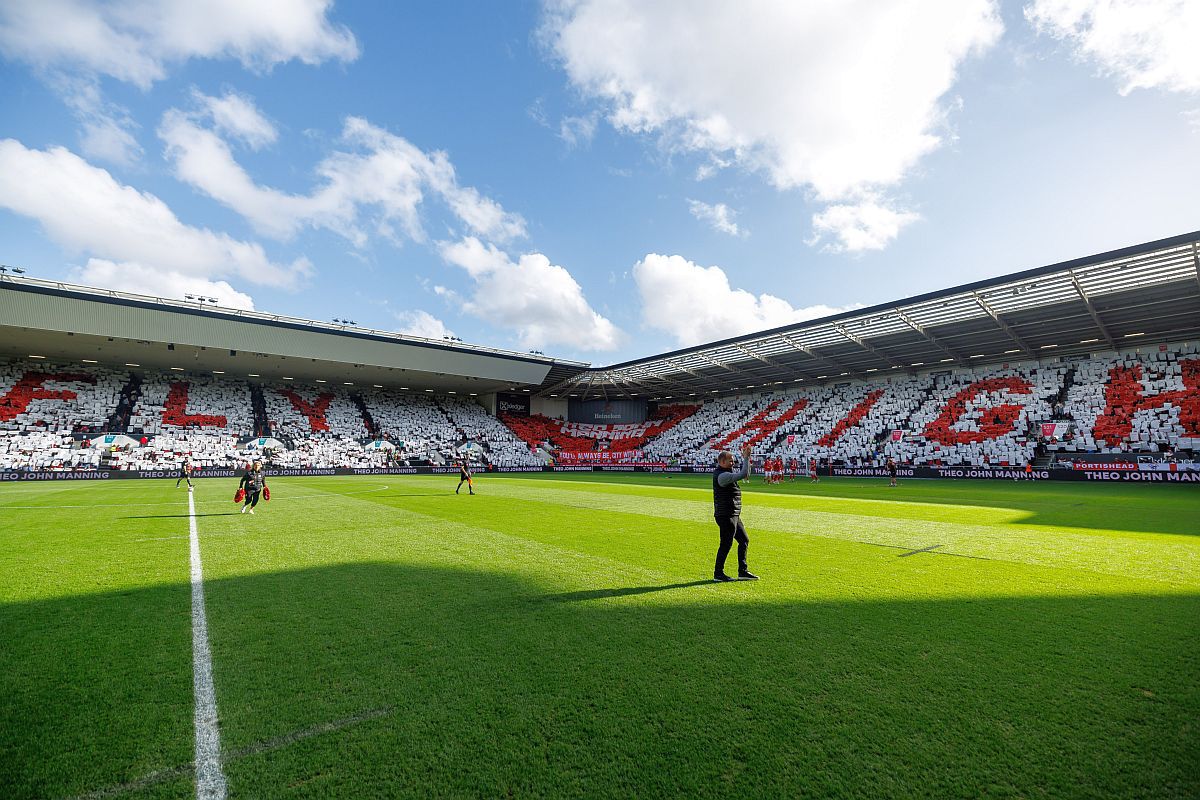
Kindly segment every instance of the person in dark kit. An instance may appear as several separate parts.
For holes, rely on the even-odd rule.
[[[750,445],[745,445],[741,450],[743,465],[739,472],[733,472],[733,454],[726,450],[719,454],[716,467],[712,474],[713,480],[714,516],[719,529],[720,539],[714,570],[714,582],[726,582],[735,580],[724,572],[725,561],[734,541],[738,542],[738,580],[757,580],[758,576],[750,572],[747,564],[748,536],[740,518],[741,510],[741,492],[738,482],[747,478],[750,472]]]
[[[886,463],[886,467],[889,477],[889,486],[893,487],[897,487],[897,466],[895,460],[889,457]]]
[[[176,488],[179,488],[180,482],[186,479],[189,492],[194,489],[191,479],[193,472],[193,466],[190,456],[184,462],[181,468],[180,476],[177,480]]]
[[[474,495],[473,488],[472,474],[469,470],[467,460],[464,459],[459,461],[460,473],[460,479],[455,493],[458,494],[464,482],[468,485],[469,494]]]
[[[265,478],[261,462],[255,462],[242,477],[240,483],[240,488],[245,491],[244,505],[240,513],[247,513],[254,514],[254,508],[259,501],[261,493],[267,489]]]

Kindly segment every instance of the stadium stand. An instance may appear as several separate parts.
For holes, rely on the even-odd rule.
[[[464,439],[480,444],[486,452],[489,463],[499,467],[523,467],[540,466],[545,462],[531,452],[531,448],[501,421],[487,413],[478,403],[458,397],[444,397],[438,403],[456,430]]]
[[[117,406],[119,396],[126,379],[124,374],[90,365],[78,366],[56,366],[37,361],[19,361],[0,366],[0,429],[14,431],[54,431],[67,433],[99,431]]]
[[[642,423],[619,424],[571,423],[537,414],[526,417],[505,413],[500,414],[500,420],[531,448],[545,446],[555,450],[576,453],[584,453],[604,450],[620,452],[638,451],[651,440],[664,434],[694,413],[699,407],[694,404],[671,404],[657,407],[653,420]]]
[[[279,467],[374,467],[441,464],[466,453],[498,468],[538,467],[546,458],[538,451],[624,453],[627,460],[709,466],[718,451],[750,444],[756,455],[878,466],[891,457],[901,464],[976,467],[1022,465],[1040,458],[1069,462],[1074,458],[1175,455],[1190,459],[1200,447],[1200,352],[1189,346],[1067,360],[954,370],[796,390],[725,396],[699,403],[661,404],[646,423],[607,425],[567,422],[542,416],[492,415],[477,402],[460,396],[375,390],[355,393],[319,385],[251,384],[214,375],[128,373],[99,367],[16,361],[0,366],[0,468],[11,470],[97,469],[174,469],[187,458],[200,468],[232,468],[259,456]],[[284,446],[272,453],[254,449],[253,439],[264,425]],[[117,446],[88,442],[100,432],[131,437]],[[125,425],[112,425],[127,404]],[[256,394],[262,396],[262,412],[255,412]]]

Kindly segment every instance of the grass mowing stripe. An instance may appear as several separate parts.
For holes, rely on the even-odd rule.
[[[171,506],[176,504],[172,502],[156,502],[152,503],[89,504],[85,505],[54,505],[30,506],[0,505],[0,511],[7,510],[46,510],[50,508],[57,509],[80,509],[85,508],[90,509],[112,507],[118,508],[156,506]],[[321,494],[294,496],[286,499],[294,500],[307,499],[319,499],[337,495],[369,494],[368,493],[383,491],[389,488],[386,484],[375,488],[354,492],[325,492]],[[208,505],[217,505],[215,502]]]
[[[748,528],[861,542],[916,547],[916,539],[936,538],[957,554],[1040,566],[1061,567],[1115,575],[1125,575],[1200,588],[1200,548],[1169,533],[1153,538],[1128,539],[1093,535],[1069,531],[1057,531],[1049,539],[1043,531],[1016,526],[941,522],[936,520],[874,517],[809,509],[753,505],[754,497],[748,495],[743,517]],[[537,501],[584,509],[624,512],[711,524],[707,500],[676,500],[611,492],[538,488]],[[505,497],[527,499],[527,491],[515,482],[504,481],[491,484],[488,488]],[[808,498],[795,497],[797,504]]]
[[[188,493],[192,601],[193,657],[195,707],[195,739],[196,795],[201,800],[224,800],[227,794],[226,779],[220,762],[220,737],[204,598],[203,573],[193,495]]]

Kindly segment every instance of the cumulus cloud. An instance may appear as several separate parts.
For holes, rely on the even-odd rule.
[[[264,234],[285,240],[304,227],[325,228],[340,234],[361,248],[373,232],[398,242],[403,236],[419,242],[427,239],[419,210],[427,195],[433,196],[473,233],[503,242],[526,235],[525,220],[519,215],[506,212],[499,203],[458,182],[455,170],[444,151],[425,152],[406,140],[355,116],[346,119],[340,138],[346,149],[332,152],[315,168],[319,184],[310,194],[293,194],[257,184],[236,160],[228,144],[214,127],[224,127],[213,110],[213,99],[199,95],[200,111],[168,110],[158,130],[177,177],[239,213]],[[248,121],[263,119],[249,98],[239,97],[241,135],[257,128]]]
[[[0,207],[38,221],[50,237],[69,250],[122,265],[139,265],[142,270],[158,270],[204,281],[232,275],[259,285],[295,287],[312,269],[303,257],[287,265],[270,260],[260,244],[238,240],[224,234],[183,224],[160,198],[120,183],[109,173],[60,146],[44,150],[29,149],[15,139],[0,140]],[[114,275],[114,268],[98,266],[93,274]]]
[[[1003,29],[993,0],[851,0],[837,4],[766,0],[730,3],[719,0],[671,0],[651,4],[634,0],[566,0],[550,4],[542,32],[572,82],[581,92],[606,104],[609,121],[622,132],[660,134],[679,147],[734,160],[748,169],[761,171],[779,188],[811,187],[820,200],[835,201],[898,183],[919,159],[940,145],[945,113],[941,99],[954,84],[960,64],[996,43]]]
[[[650,4],[636,0],[548,0],[542,35],[577,90],[604,105],[609,122],[620,132],[655,135],[669,149],[699,153],[704,159],[694,176],[701,181],[732,164],[762,174],[779,190],[804,189],[836,219],[850,206],[870,204],[901,183],[923,157],[943,144],[951,103],[945,100],[967,58],[987,51],[1004,30],[994,0],[849,0],[839,3],[807,3],[790,0],[749,0],[740,4],[713,0],[667,0]]]
[[[1037,0],[1025,7],[1025,16],[1037,31],[1067,43],[1079,60],[1095,64],[1100,73],[1116,81],[1121,95],[1137,90],[1158,88],[1178,92],[1200,92],[1200,5],[1192,0]]]
[[[895,209],[877,199],[869,199],[858,203],[832,205],[813,216],[814,235],[807,243],[814,244],[825,242],[824,249],[831,252],[852,253],[883,249],[896,238],[904,227],[921,218],[918,214]]]
[[[439,251],[444,260],[465,270],[473,281],[473,293],[463,300],[463,309],[487,322],[516,332],[522,347],[540,349],[550,344],[592,351],[612,350],[619,346],[622,338],[619,330],[608,320],[590,307],[580,286],[565,268],[551,263],[547,257],[539,253],[524,254],[515,262],[503,251],[474,237],[468,237],[456,242],[440,242]]]
[[[211,97],[194,90],[193,96],[199,105],[207,112],[216,128],[227,135],[240,140],[253,149],[259,149],[276,141],[278,134],[274,126],[261,112],[250,97],[230,91],[221,97]]]
[[[189,294],[217,298],[220,307],[254,310],[252,298],[247,294],[237,291],[227,281],[215,281],[196,276],[130,262],[116,263],[103,259],[92,258],[84,267],[75,269],[72,273],[72,280],[85,285],[95,286],[164,298],[183,299]]]
[[[689,199],[688,203],[690,212],[696,219],[706,222],[715,230],[733,236],[747,236],[748,232],[740,228],[735,219],[738,213],[723,203],[711,204]]]
[[[402,326],[398,331],[403,334],[431,339],[441,339],[446,336],[453,336],[454,332],[445,326],[441,320],[422,310],[415,310],[411,311],[399,312],[394,315]]]
[[[647,254],[632,270],[642,303],[642,321],[645,326],[671,335],[680,346],[687,346],[785,325],[838,313],[846,309],[819,305],[797,308],[781,298],[765,293],[757,295],[742,289],[733,289],[724,271],[718,266],[703,267],[679,255]]]
[[[280,63],[296,60],[310,65],[330,60],[353,61],[359,54],[354,36],[346,27],[332,24],[327,17],[332,0],[273,0],[249,3],[232,0],[116,0],[100,3],[77,0],[37,0],[37,2],[0,2],[0,53],[42,69],[103,75],[144,88],[166,77],[168,66],[194,58],[236,60],[248,68],[263,72]]]

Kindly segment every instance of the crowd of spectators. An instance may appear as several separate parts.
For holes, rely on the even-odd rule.
[[[722,397],[703,402],[659,406],[647,422],[618,425],[571,423],[539,416],[492,415],[475,400],[460,396],[291,384],[251,384],[214,375],[126,373],[93,365],[63,366],[36,360],[0,364],[0,469],[174,469],[188,459],[198,468],[234,468],[253,458],[281,467],[377,467],[445,464],[466,454],[497,467],[537,467],[558,454],[618,453],[630,460],[708,466],[720,451],[750,444],[756,456],[880,466],[889,460],[908,465],[1015,466],[1039,459],[1069,464],[1073,458],[1134,456],[1187,460],[1200,449],[1200,354],[1194,346],[1071,361],[969,369],[805,389]],[[129,434],[119,445],[98,441],[100,432]],[[269,449],[256,446],[254,434],[264,430],[272,436]],[[254,392],[261,392],[263,409],[256,418]]]

